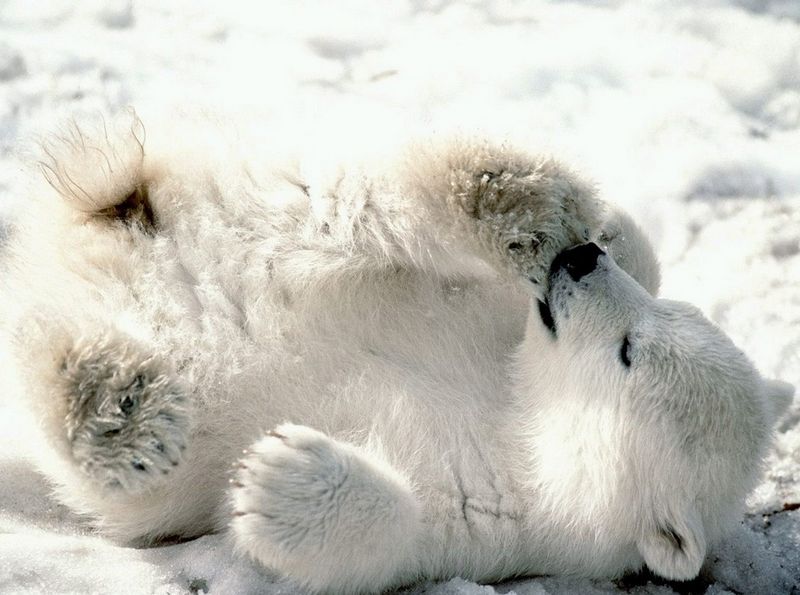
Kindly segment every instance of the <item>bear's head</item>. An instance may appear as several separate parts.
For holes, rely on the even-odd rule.
[[[535,483],[545,496],[568,505],[577,526],[586,526],[618,545],[622,556],[645,562],[650,569],[667,579],[686,580],[698,575],[708,544],[718,538],[742,509],[744,498],[756,483],[774,423],[787,407],[794,391],[789,384],[763,379],[742,351],[693,305],[655,298],[596,244],[588,243],[565,250],[554,260],[549,275],[549,287],[544,300],[535,300],[526,340],[518,354],[518,387],[533,404],[530,415],[534,421],[528,434],[533,442]]]

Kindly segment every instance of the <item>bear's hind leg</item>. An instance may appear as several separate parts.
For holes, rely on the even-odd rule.
[[[167,474],[181,461],[186,444],[189,418],[185,390],[166,364],[157,357],[145,353],[130,341],[107,335],[96,340],[79,342],[65,355],[60,371],[61,388],[68,401],[66,428],[74,459],[86,475],[102,486],[136,492]]]
[[[66,458],[70,467],[77,468],[84,484],[90,484],[100,491],[115,490],[136,493],[156,484],[181,462],[188,437],[190,418],[187,390],[167,359],[149,350],[146,345],[112,328],[85,333],[69,332],[66,325],[32,320],[17,332],[23,336],[16,344],[16,357],[23,372],[25,398],[48,442],[60,460]]]

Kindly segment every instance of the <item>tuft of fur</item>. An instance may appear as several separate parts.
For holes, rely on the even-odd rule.
[[[302,155],[282,155],[280,141],[264,131],[272,158],[248,145],[245,154],[197,121],[178,135],[168,126],[149,126],[146,146],[140,121],[129,114],[96,126],[73,125],[44,144],[43,184],[32,184],[29,204],[9,237],[0,285],[0,327],[23,391],[18,396],[34,413],[42,438],[38,461],[65,503],[86,514],[109,536],[138,544],[230,528],[239,548],[259,562],[318,592],[380,591],[426,578],[462,577],[487,582],[527,574],[621,575],[645,565],[666,578],[685,579],[697,574],[708,546],[725,536],[756,479],[774,425],[792,398],[793,387],[763,378],[724,334],[690,306],[656,298],[660,271],[645,232],[625,214],[602,205],[591,186],[557,161],[477,140],[462,139],[417,146],[391,158],[372,157],[322,168]],[[608,249],[577,280],[553,263],[565,249],[596,239]]]
[[[42,141],[41,146],[43,157],[39,164],[44,179],[70,206],[80,212],[88,214],[108,214],[128,197],[136,197],[143,183],[142,166],[145,154],[144,145],[146,138],[144,126],[135,111],[131,110],[110,120],[99,116],[93,121],[70,121],[58,132]]]

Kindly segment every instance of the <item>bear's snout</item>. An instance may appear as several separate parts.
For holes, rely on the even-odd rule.
[[[553,261],[550,272],[551,276],[563,268],[570,276],[574,281],[578,281],[584,276],[592,272],[597,267],[597,260],[599,256],[606,253],[595,244],[590,242],[567,249],[560,253]]]

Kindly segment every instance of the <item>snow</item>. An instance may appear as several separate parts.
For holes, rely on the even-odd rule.
[[[128,105],[195,106],[241,119],[240,113],[264,121],[336,124],[354,131],[377,124],[393,133],[482,132],[561,157],[597,181],[603,196],[620,204],[651,229],[664,267],[663,296],[695,302],[743,347],[763,372],[800,386],[800,23],[800,5],[794,0],[680,0],[519,2],[491,0],[484,3],[441,0],[311,2],[100,0],[0,1],[0,248],[22,191],[21,166],[32,140],[69,114],[113,111]],[[93,534],[90,525],[51,499],[47,485],[25,462],[29,452],[21,415],[0,400],[0,593],[297,593],[297,589],[238,557],[221,534],[148,550],[119,547]],[[744,523],[731,538],[711,553],[699,580],[680,589],[712,593],[792,593],[800,589],[800,511],[791,505],[800,502],[800,399],[782,422],[763,482],[750,499]],[[619,582],[547,577],[483,586],[459,579],[417,586],[409,592],[448,594],[672,593],[677,587],[644,575]]]

